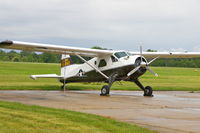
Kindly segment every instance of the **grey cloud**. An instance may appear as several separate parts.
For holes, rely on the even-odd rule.
[[[9,39],[13,39],[23,41],[30,41],[39,42],[71,45],[83,47],[88,47],[98,45],[105,47],[117,49],[138,50],[138,42],[143,42],[144,48],[161,49],[176,49],[193,50],[194,47],[200,45],[200,37],[199,39],[200,31],[200,19],[198,16],[200,12],[199,5],[200,1],[196,0],[118,0],[39,0],[29,1],[25,0],[8,0],[4,1],[0,1],[0,40]]]

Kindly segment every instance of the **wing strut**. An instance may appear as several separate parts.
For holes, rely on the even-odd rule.
[[[77,54],[75,55],[77,56],[87,64],[98,72],[107,79],[109,79],[109,77],[107,76],[97,68],[84,59],[83,57]]]

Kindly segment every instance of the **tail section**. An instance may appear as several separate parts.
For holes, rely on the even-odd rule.
[[[65,77],[66,75],[67,67],[69,67],[72,63],[70,56],[66,54],[62,54],[61,59],[61,75]]]
[[[60,80],[63,80],[63,77],[65,79],[67,75],[67,71],[71,71],[67,69],[72,63],[72,62],[69,55],[63,54],[61,57],[61,74],[59,75],[53,74],[49,74],[35,75],[31,75],[30,77],[35,80],[35,79],[40,78],[56,78]]]

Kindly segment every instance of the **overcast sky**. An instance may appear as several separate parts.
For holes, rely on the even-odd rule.
[[[99,46],[114,49],[122,49],[135,51],[139,49],[139,45],[142,45],[144,49],[156,49],[162,51],[200,51],[200,0],[31,0],[33,1],[25,0],[0,0],[0,40],[8,39],[22,41],[36,42],[67,45],[70,46],[86,47]]]

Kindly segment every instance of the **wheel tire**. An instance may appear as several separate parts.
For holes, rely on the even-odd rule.
[[[145,87],[144,96],[154,96],[152,94],[153,92],[152,88],[149,86],[147,86]]]
[[[61,85],[60,88],[62,91],[64,89],[64,85]]]
[[[108,85],[104,85],[101,89],[101,94],[99,95],[104,96],[105,96],[109,94],[109,86]]]

